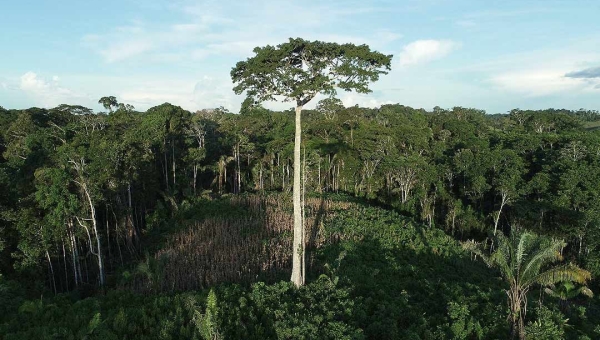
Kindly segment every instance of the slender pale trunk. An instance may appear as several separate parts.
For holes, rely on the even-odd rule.
[[[318,164],[318,190],[321,194],[322,191],[321,186],[321,158],[319,155]]]
[[[261,160],[259,171],[259,189],[262,193],[263,189],[263,165]]]
[[[301,214],[302,222],[302,256],[302,278],[306,278],[306,253],[305,255],[306,250],[305,235],[304,229],[305,215],[305,204],[306,178],[306,148],[304,148],[303,158],[302,173],[302,183],[301,202],[302,216]]]
[[[173,180],[173,185],[174,189],[176,185],[176,166],[175,153],[174,144],[172,140],[172,162]]]
[[[167,149],[166,140],[167,139],[163,138],[163,142],[164,158],[164,172],[166,187],[168,191],[169,189],[169,181],[168,168]]]
[[[238,142],[237,147],[236,155],[237,157],[237,182],[237,188],[236,193],[240,194],[241,182],[241,174],[240,155],[240,146]]]
[[[193,171],[193,190],[194,196],[196,196],[196,192],[197,174],[198,168],[197,164],[194,164]]]
[[[502,193],[502,197],[501,204],[499,210],[496,215],[494,223],[494,235],[496,235],[500,217],[502,211],[504,206],[505,206],[508,201],[508,194],[504,193]]]
[[[55,296],[57,294],[57,290],[56,285],[55,276],[52,263],[48,250],[45,251],[49,267],[51,276],[51,280]]]
[[[83,189],[88,201],[89,206],[90,210],[92,226],[96,239],[97,252],[96,253],[98,262],[100,286],[104,286],[105,282],[104,268],[101,249],[101,237],[98,231],[97,223],[96,218],[96,211],[92,200],[86,184],[83,182]]]
[[[138,245],[139,241],[139,237],[137,229],[137,222],[135,218],[134,217],[134,211],[132,201],[132,196],[131,185],[132,184],[128,183],[128,213],[129,225],[131,229],[132,230],[128,233],[134,237],[134,241],[135,243],[131,246],[134,246]],[[110,243],[109,245],[109,250],[110,248]],[[116,217],[115,215],[115,219],[116,221]]]
[[[337,175],[335,181],[336,192],[340,191],[339,190],[339,186],[340,170],[340,165],[338,162],[337,169]]]
[[[271,158],[270,176],[270,190],[273,190],[274,184],[274,176],[275,168],[274,161],[274,157]]]
[[[81,280],[81,270],[79,266],[79,261],[78,250],[75,237],[72,231],[73,225],[71,220],[68,221],[69,231],[69,241],[71,249],[72,258],[72,262],[74,274],[74,278],[75,286],[78,287]]]
[[[68,269],[67,262],[67,258],[64,240],[64,238],[61,238],[62,244],[63,258],[64,264],[65,282],[66,289],[68,292],[69,288]]]
[[[304,249],[303,244],[303,236],[304,232],[302,222],[301,186],[301,118],[302,106],[298,105],[295,110],[295,141],[294,146],[293,191],[294,230],[293,243],[293,264],[291,280],[297,287],[304,285],[303,266]]]
[[[236,186],[237,178],[237,156],[237,150],[235,146],[233,148],[233,159],[235,160],[233,178],[233,187],[232,189],[234,194],[238,193],[236,192],[237,184]]]

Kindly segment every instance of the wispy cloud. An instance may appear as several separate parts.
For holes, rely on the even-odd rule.
[[[134,41],[122,42],[114,45],[110,45],[100,52],[103,55],[107,62],[113,62],[126,59],[130,57],[138,55],[150,50],[154,47],[151,41]]]
[[[465,18],[474,19],[483,19],[487,20],[492,19],[499,19],[512,17],[529,16],[535,14],[555,12],[559,11],[558,9],[550,8],[546,6],[542,6],[538,7],[529,7],[519,8],[504,10],[495,9],[485,10],[468,13],[464,15]]]
[[[376,48],[383,49],[390,43],[402,37],[399,32],[374,28],[357,35],[331,34],[331,30],[326,30],[322,28],[342,22],[349,23],[347,19],[384,9],[377,7],[357,4],[350,9],[347,5],[316,2],[285,1],[265,0],[237,3],[233,6],[230,1],[225,0],[220,2],[206,1],[171,5],[171,10],[180,17],[178,21],[167,24],[154,23],[150,25],[138,20],[108,32],[96,32],[85,35],[82,39],[83,45],[98,53],[107,62],[112,63],[143,56],[146,60],[162,60],[164,56],[168,56],[168,60],[178,59],[191,61],[217,55],[237,57],[249,55],[254,47],[266,44],[275,44],[300,35],[304,38],[342,42],[367,43]],[[173,50],[177,50],[178,58],[173,55]]]
[[[458,20],[454,23],[458,26],[464,27],[468,28],[477,26],[476,22],[472,20]]]
[[[596,85],[600,84],[600,67],[585,67],[591,65],[597,65],[600,60],[600,54],[591,51],[586,43],[582,46],[574,45],[565,46],[560,49],[543,49],[511,54],[501,55],[494,59],[490,59],[485,62],[454,70],[456,72],[484,76],[493,89],[499,90],[528,97],[542,97],[554,95],[568,94],[573,95],[586,92],[595,91]]]
[[[29,71],[20,77],[19,89],[32,98],[36,105],[47,107],[53,107],[63,103],[72,103],[86,99],[86,96],[74,92],[59,85],[60,78],[57,76],[53,76],[51,80],[47,80],[37,75],[36,73]]]
[[[405,46],[399,56],[399,65],[404,66],[420,64],[443,58],[461,45],[451,40],[417,40]]]
[[[198,40],[197,36],[201,33],[205,26],[201,24],[180,24],[170,25],[151,30],[146,29],[145,24],[140,21],[136,21],[131,25],[118,27],[109,32],[98,34],[87,34],[82,39],[82,44],[101,55],[106,62],[111,63],[126,60],[141,55],[146,55],[149,53],[160,53],[163,51],[168,51],[171,47],[188,44]]]
[[[345,43],[368,44],[372,48],[389,54],[398,48],[389,47],[402,38],[402,33],[376,25],[360,30],[351,30],[357,20],[362,19],[371,14],[389,10],[393,5],[386,3],[374,5],[357,1],[335,0],[326,3],[314,0],[299,1],[259,0],[232,4],[232,0],[212,1],[194,1],[180,0],[170,4],[167,9],[172,20],[152,23],[138,20],[104,32],[92,32],[82,38],[82,44],[96,53],[107,63],[164,63],[182,65],[204,65],[203,75],[193,76],[180,80],[143,81],[140,77],[128,77],[127,81],[114,86],[111,91],[123,101],[142,109],[167,101],[191,110],[202,108],[222,106],[236,111],[244,97],[233,95],[229,71],[234,61],[251,56],[255,46],[274,45],[284,42],[290,37]],[[266,107],[285,108],[290,104],[265,103]],[[366,99],[357,97],[349,100],[362,105],[367,104]]]

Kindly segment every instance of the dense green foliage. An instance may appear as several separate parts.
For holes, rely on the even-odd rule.
[[[288,42],[273,46],[258,47],[254,49],[255,56],[244,61],[238,62],[231,72],[232,81],[237,85],[233,89],[238,95],[247,90],[247,96],[252,103],[274,100],[276,96],[282,96],[288,101],[293,101],[300,107],[308,103],[319,93],[330,96],[336,95],[337,89],[348,91],[354,90],[360,93],[367,93],[371,91],[368,86],[370,82],[376,81],[381,74],[386,74],[391,68],[391,62],[392,56],[373,51],[366,45],[358,46],[350,43],[342,44],[319,41],[309,41],[299,38],[290,38]]]
[[[252,220],[259,212],[233,203],[246,192],[288,203],[291,186],[293,112],[272,112],[258,106],[246,107],[239,116],[220,109],[192,113],[166,103],[141,113],[106,96],[109,113],[94,113],[84,107],[63,105],[53,109],[0,110],[0,335],[6,339],[47,338],[267,338],[354,338],[505,339],[510,332],[505,289],[500,273],[472,259],[458,243],[468,239],[484,240],[492,232],[507,233],[515,227],[566,241],[562,256],[592,273],[591,290],[598,293],[597,277],[600,273],[600,141],[597,129],[585,129],[598,121],[597,111],[513,111],[509,114],[489,116],[478,110],[458,108],[428,112],[399,105],[387,105],[374,109],[342,106],[331,99],[304,113],[305,199],[334,201],[323,216],[308,203],[307,220],[318,234],[309,246],[308,284],[299,290],[279,280],[289,268],[291,254],[284,251],[273,256],[274,270],[251,280],[252,267],[236,279],[232,276],[237,267],[224,267],[202,251],[191,261],[172,252],[186,234],[209,245],[207,237],[217,236],[216,225],[230,226],[232,239],[215,238],[214,255],[231,256],[222,249],[234,244],[242,255],[259,248],[268,260],[273,252],[269,246],[289,243],[291,229],[263,229],[290,218],[292,208],[283,204],[257,223]],[[555,338],[592,339],[600,336],[599,297],[569,296],[567,309],[563,300],[535,288],[529,293],[526,329],[536,339]],[[204,286],[191,281],[189,293],[166,283],[191,271],[184,266],[207,269],[216,283]]]

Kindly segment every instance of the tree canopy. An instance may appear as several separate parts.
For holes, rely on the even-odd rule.
[[[372,51],[367,45],[341,44],[318,41],[309,41],[299,38],[291,39],[287,42],[276,46],[256,47],[253,51],[256,55],[244,61],[238,62],[231,72],[231,78],[236,85],[233,89],[237,95],[246,90],[248,96],[259,102],[263,101],[276,100],[277,95],[283,97],[283,101],[295,101],[297,106],[303,106],[320,93],[329,96],[335,96],[337,88],[347,91],[355,90],[360,93],[367,93],[371,91],[368,86],[371,82],[378,81],[380,74],[386,74],[391,68],[392,55],[386,55]]]

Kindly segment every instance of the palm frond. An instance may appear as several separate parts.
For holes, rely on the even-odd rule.
[[[549,295],[556,298],[562,298],[562,294],[559,291],[555,290],[557,288],[553,287],[546,287],[545,289],[544,287],[544,292]]]
[[[561,260],[560,251],[566,244],[562,241],[554,241],[548,242],[546,239],[546,242],[540,242],[535,252],[532,253],[521,273],[521,276],[523,283],[528,283],[533,282],[535,276],[539,274],[541,269],[546,265]]]
[[[523,232],[525,233],[518,234],[514,233],[513,237],[517,238],[515,243],[518,243],[516,249],[516,262],[518,266],[523,263],[523,259],[526,254],[526,250],[530,249],[529,245],[533,235],[529,234],[531,233]]]
[[[544,289],[544,292],[553,297],[558,298],[562,300],[567,300],[575,298],[579,295],[583,295],[589,297],[593,297],[593,292],[589,288],[585,286],[581,286],[577,287],[573,283],[569,281],[565,281],[556,286],[552,285]]]
[[[590,298],[592,298],[594,295],[592,291],[592,290],[585,286],[583,286],[578,289],[579,292],[577,293],[586,296]]]
[[[529,285],[536,283],[545,286],[557,283],[563,281],[571,281],[579,283],[584,284],[591,279],[591,274],[587,271],[576,266],[572,264],[567,264],[552,268],[539,274],[534,276],[527,282],[523,282],[524,284]]]
[[[504,234],[500,233],[496,235],[497,249],[492,256],[496,264],[501,271],[502,274],[509,282],[513,280],[518,270],[516,270],[516,263],[514,255],[513,257],[514,243],[514,237],[506,237]]]

